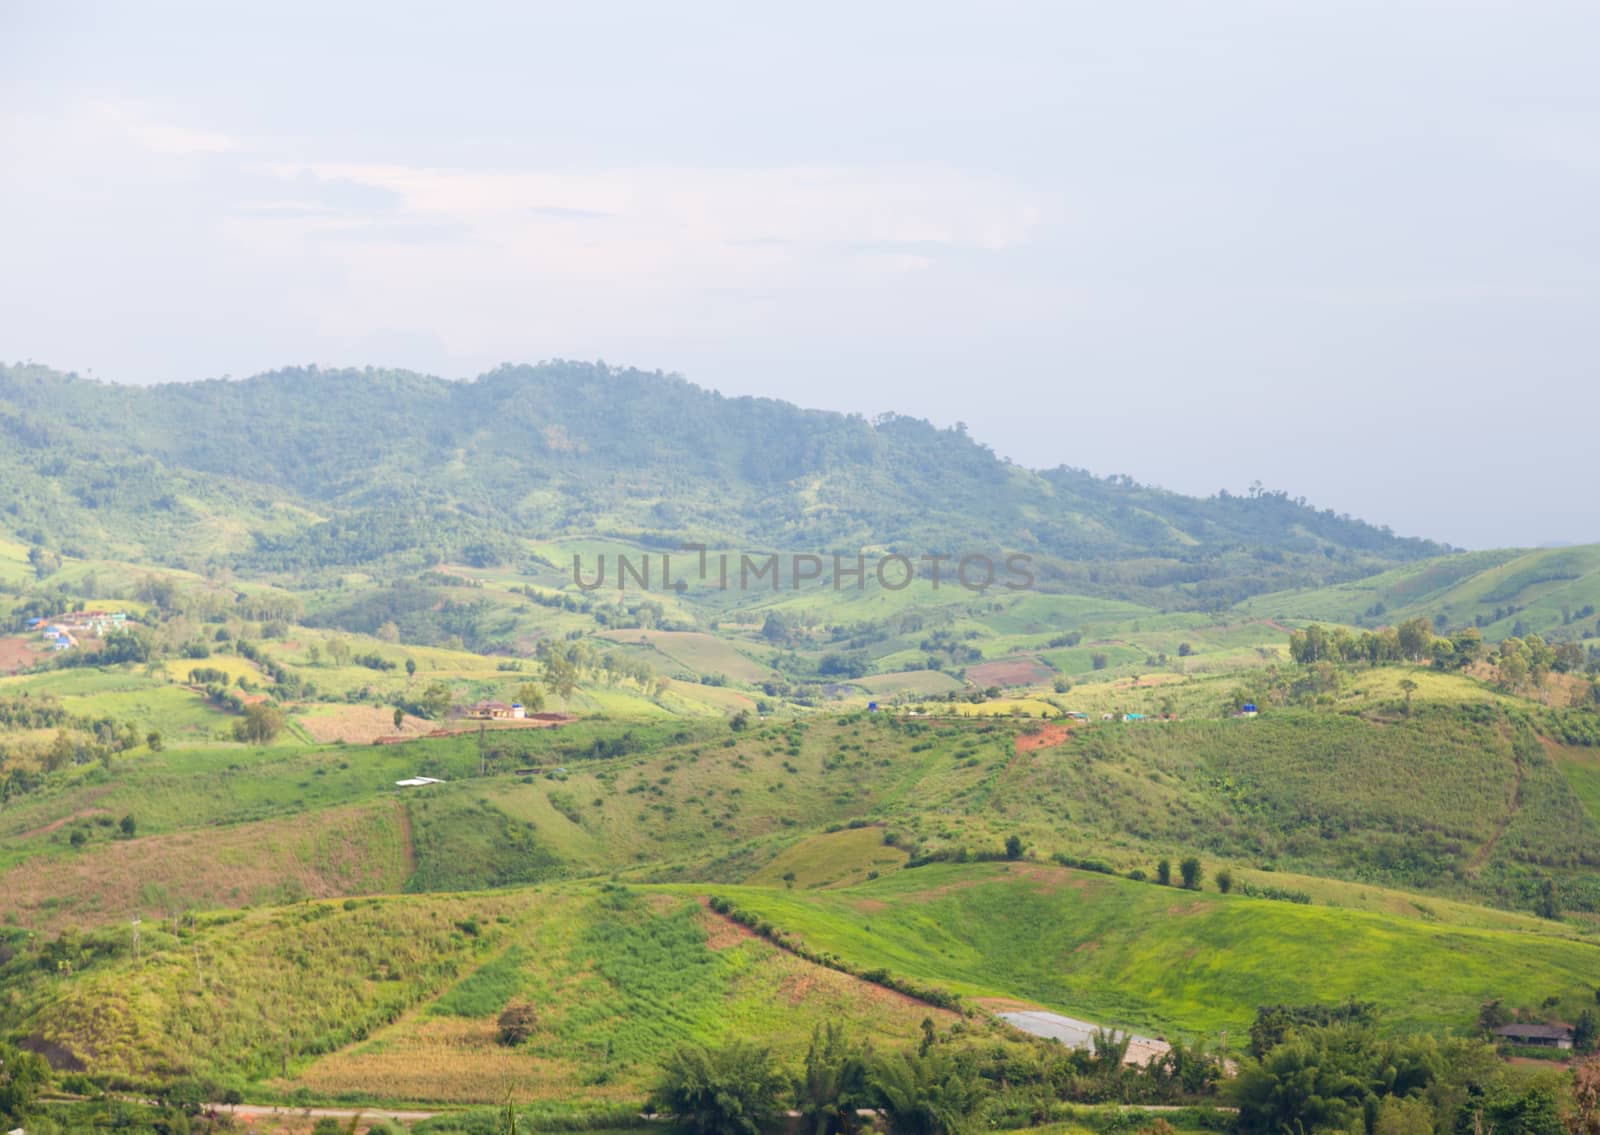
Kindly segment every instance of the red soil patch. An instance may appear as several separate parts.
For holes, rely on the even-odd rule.
[[[0,673],[15,674],[33,665],[39,656],[29,641],[21,637],[0,638]]]
[[[1056,722],[1044,726],[1036,732],[1018,734],[1015,743],[1015,750],[1019,754],[1050,748],[1061,744],[1070,739],[1072,732],[1070,727]]]
[[[966,673],[969,680],[980,687],[1015,687],[1035,685],[1051,679],[1055,672],[1034,656],[1016,656],[969,667]]]
[[[703,896],[698,900],[705,910],[703,922],[707,932],[707,946],[715,950],[722,950],[734,947],[746,940],[758,937],[751,929],[711,909],[709,898]]]

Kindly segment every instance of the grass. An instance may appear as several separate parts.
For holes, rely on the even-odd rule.
[[[399,815],[391,802],[322,809],[309,815],[200,831],[192,830],[132,840],[116,838],[118,813],[101,809],[54,833],[50,853],[33,856],[3,874],[10,916],[46,935],[68,927],[120,923],[138,915],[158,919],[171,912],[297,901],[301,899],[399,890],[410,874],[410,857]],[[76,849],[67,840],[74,831],[88,839]]]
[[[807,837],[784,849],[745,881],[752,885],[804,889],[845,885],[865,881],[870,872],[873,876],[904,866],[907,852],[884,844],[884,828],[869,826]]]
[[[1529,630],[1545,634],[1570,631],[1569,614],[1590,606],[1600,606],[1600,545],[1524,551],[1502,550],[1462,554],[1409,565],[1363,579],[1326,588],[1258,596],[1241,605],[1242,610],[1295,620],[1381,625],[1419,616],[1444,615],[1450,626],[1471,625],[1481,618],[1485,636],[1494,641],[1510,635],[1519,621]],[[1382,614],[1370,614],[1381,603]]]
[[[814,1023],[841,1018],[880,1045],[910,1044],[924,1016],[948,1020],[947,1015],[802,961],[761,940],[737,933],[686,897],[600,886],[501,892],[497,895],[412,897],[311,903],[202,921],[174,937],[158,924],[147,926],[141,960],[134,963],[125,933],[98,938],[91,959],[72,977],[12,966],[5,974],[16,1001],[25,1003],[19,1031],[84,1058],[95,1072],[141,1079],[177,1074],[202,1074],[284,1093],[303,1086],[322,1096],[488,1103],[501,1100],[508,1085],[521,1100],[638,1101],[663,1054],[684,1041],[716,1043],[735,1035],[771,1044],[785,1060],[797,1064]],[[494,1044],[495,1016],[515,997],[535,1003],[539,1020],[534,1038],[514,1051]]]
[[[1469,1027],[1482,1001],[1495,996],[1531,1010],[1553,995],[1564,1013],[1591,1003],[1600,946],[1509,931],[1436,925],[1377,914],[1184,891],[1054,868],[1014,865],[930,866],[843,890],[791,892],[752,888],[721,888],[718,892],[820,950],[972,996],[1017,999],[1094,1020],[1157,1033],[1243,1035],[1257,1004],[1358,998],[1377,1002],[1389,1028]]]

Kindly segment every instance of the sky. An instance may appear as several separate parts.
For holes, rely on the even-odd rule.
[[[117,4],[0,0],[0,356],[135,383],[246,375],[290,364],[393,366],[464,378],[506,362],[585,358],[680,373],[703,386],[869,415],[892,410],[966,427],[1002,455],[1032,468],[1064,464],[1201,494],[1262,484],[1396,529],[1468,547],[1600,541],[1593,446],[1600,419],[1600,67],[1600,7],[1591,3],[1198,3],[548,4]]]

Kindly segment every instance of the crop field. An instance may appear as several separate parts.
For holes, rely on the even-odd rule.
[[[36,856],[0,872],[10,914],[35,931],[52,934],[66,927],[87,928],[140,916],[158,919],[169,912],[215,909],[399,890],[411,871],[403,824],[393,804],[324,809],[304,817],[165,834],[139,840],[117,839],[116,815],[100,810],[52,832],[53,854]],[[74,831],[86,837],[79,847],[67,843]]]
[[[662,660],[654,666],[657,671],[670,676],[680,669],[696,675],[722,674],[734,681],[744,683],[757,683],[769,675],[770,670],[739,650],[727,641],[707,633],[647,630],[604,632],[597,637],[621,643],[646,644],[661,656]]]
[[[890,698],[903,694],[922,696],[935,696],[963,688],[963,683],[940,671],[932,670],[912,670],[908,671],[885,673],[852,680],[853,684],[880,698]]]
[[[996,686],[1005,687],[1029,686],[1049,682],[1055,672],[1036,658],[1024,655],[996,659],[967,668],[967,679],[980,687]]]

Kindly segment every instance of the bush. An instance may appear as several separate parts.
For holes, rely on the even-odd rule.
[[[1230,869],[1222,869],[1217,872],[1215,877],[1218,889],[1221,893],[1226,894],[1230,892],[1232,887],[1233,879]]]
[[[780,1116],[791,1089],[788,1078],[777,1066],[769,1049],[736,1040],[723,1048],[711,1049],[688,1046],[678,1049],[667,1060],[651,1101],[661,1111],[675,1117],[695,1135],[760,1135],[762,1128]]]
[[[502,1045],[513,1046],[520,1044],[532,1035],[537,1025],[537,1016],[533,1006],[526,1002],[514,1002],[506,1007],[498,1019],[498,1040]]]
[[[1199,890],[1203,876],[1203,869],[1199,860],[1193,856],[1182,859],[1179,867],[1184,889]]]

